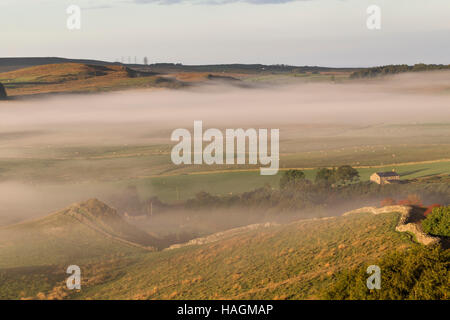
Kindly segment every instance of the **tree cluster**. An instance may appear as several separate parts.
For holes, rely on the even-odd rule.
[[[402,65],[390,65],[368,68],[367,68],[353,72],[349,77],[353,79],[360,78],[370,78],[385,75],[389,75],[407,72],[413,72],[428,71],[437,70],[450,69],[450,65],[445,65],[423,64],[416,64],[411,66],[404,64]]]

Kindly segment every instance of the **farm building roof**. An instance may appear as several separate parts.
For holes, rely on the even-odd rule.
[[[381,177],[390,177],[399,176],[399,174],[395,172],[391,171],[392,172],[377,172],[377,176],[378,175]]]

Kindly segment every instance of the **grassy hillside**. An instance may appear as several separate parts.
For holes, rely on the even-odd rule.
[[[341,272],[377,262],[387,254],[418,246],[411,235],[394,231],[401,215],[395,212],[376,215],[365,213],[328,218],[303,220],[285,225],[269,224],[240,228],[211,236],[201,241],[192,241],[190,245],[155,251],[146,250],[141,247],[130,244],[129,240],[142,242],[152,240],[141,231],[128,225],[115,216],[115,211],[97,200],[92,200],[73,206],[45,218],[0,229],[0,298],[11,299],[168,299],[320,299]],[[82,291],[70,291],[65,288],[65,268],[71,264],[80,265],[82,272]]]
[[[12,71],[24,68],[43,65],[52,64],[75,63],[95,65],[112,65],[112,63],[103,61],[96,60],[78,59],[72,59],[53,57],[19,57],[17,58],[0,58],[0,72],[5,72]]]
[[[70,63],[69,63],[67,64],[52,64],[25,68],[14,71],[3,73],[0,76],[1,81],[9,83],[36,83],[47,84],[86,79],[98,76],[104,76],[116,72],[122,76],[127,76],[127,69],[117,66],[100,66]]]
[[[122,269],[121,275],[100,286],[87,287],[74,297],[85,298],[166,299],[295,299],[318,298],[322,289],[330,284],[331,275],[343,269],[351,268],[376,259],[385,253],[394,250],[402,250],[412,245],[409,236],[394,231],[399,215],[395,213],[377,215],[365,214],[319,220],[300,221],[289,225],[261,228],[232,236],[207,244],[147,254],[136,264]]]
[[[363,214],[317,220],[306,220],[284,225],[270,225],[244,229],[212,237],[213,242],[154,252],[148,251],[128,244],[122,237],[129,236],[130,226],[120,229],[123,233],[116,231],[118,227],[109,225],[105,228],[108,232],[100,232],[73,218],[74,212],[89,219],[96,217],[96,225],[101,226],[110,216],[111,210],[94,200],[72,207],[42,219],[0,229],[1,244],[0,253],[0,284],[2,298],[35,298],[160,299],[292,299],[319,298],[323,289],[330,284],[333,273],[368,263],[393,250],[402,250],[414,245],[409,235],[394,231],[400,215],[395,212],[381,215]],[[81,292],[74,292],[64,289],[65,269],[70,263],[81,266],[83,276]],[[133,235],[143,234],[135,229]],[[96,209],[86,211],[87,207]]]

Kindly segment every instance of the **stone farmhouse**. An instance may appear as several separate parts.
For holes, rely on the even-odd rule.
[[[388,184],[399,181],[401,179],[400,178],[399,174],[394,171],[390,171],[392,172],[381,172],[373,173],[370,177],[370,181],[374,182],[381,185]]]

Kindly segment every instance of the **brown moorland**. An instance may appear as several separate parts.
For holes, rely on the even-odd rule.
[[[56,93],[69,92],[73,93],[109,91],[129,88],[150,87],[177,87],[182,86],[182,83],[174,79],[163,77],[156,73],[136,71],[124,66],[107,66],[91,65],[75,63],[66,63],[62,64],[53,64],[30,67],[8,72],[0,73],[0,80],[5,86],[9,96],[19,96],[40,94],[47,93]]]

